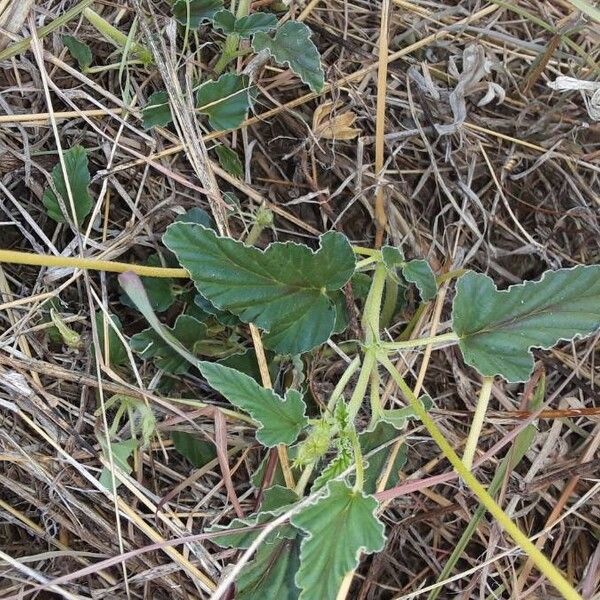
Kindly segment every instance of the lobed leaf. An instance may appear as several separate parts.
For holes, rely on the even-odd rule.
[[[303,23],[295,21],[288,21],[276,31],[275,36],[271,37],[263,32],[257,32],[252,41],[252,46],[257,53],[266,49],[276,62],[281,65],[287,65],[313,92],[317,93],[321,91],[324,85],[324,73],[321,63],[319,51],[311,39],[311,30]]]
[[[238,18],[230,11],[225,9],[216,13],[213,20],[214,26],[229,35],[235,33],[244,38],[248,38],[259,32],[267,32],[276,28],[277,24],[277,18],[273,13],[255,12],[246,16]]]
[[[256,435],[257,440],[266,447],[273,447],[279,444],[291,445],[308,422],[305,414],[306,406],[300,393],[295,390],[288,390],[284,400],[272,390],[261,387],[252,377],[218,363],[203,362],[201,366],[201,372],[211,387],[220,393],[233,404],[250,415],[259,425]]]
[[[252,322],[269,332],[264,339],[265,345],[281,353],[295,354],[307,351],[326,341],[333,331],[336,319],[336,311],[330,294],[344,285],[352,275],[355,265],[355,258],[347,239],[339,233],[331,232],[321,236],[321,247],[314,253],[306,246],[290,243],[273,243],[264,251],[227,238],[220,237],[205,227],[183,223],[174,223],[169,226],[163,238],[164,243],[177,257],[180,263],[190,274],[198,290],[218,308],[232,312],[245,322]]]
[[[251,377],[220,364],[199,360],[181,343],[170,329],[161,324],[153,311],[140,278],[134,273],[128,272],[119,275],[119,282],[139,311],[144,315],[159,338],[180,356],[198,369],[212,387],[228,399],[231,403],[245,411],[258,422],[257,439],[265,446],[272,447],[282,443],[287,444],[293,443],[302,429],[306,426],[307,422],[304,412],[306,407],[299,392],[289,389],[284,399],[271,390],[263,388]]]
[[[362,552],[371,553],[381,551],[385,542],[384,527],[375,514],[378,504],[376,499],[350,487],[346,483],[339,481],[329,481],[327,489],[327,494],[291,517],[292,524],[304,531],[307,535],[302,541],[300,553],[300,567],[296,576],[296,583],[301,590],[300,599],[305,600],[336,598],[341,584],[346,574],[357,566]]]
[[[210,126],[216,130],[236,129],[247,117],[248,111],[252,105],[252,87],[248,76],[234,73],[227,73],[222,75],[215,81],[207,81],[198,88],[196,98],[199,112],[208,115]]]
[[[569,340],[590,335],[600,328],[600,266],[594,265],[546,272],[539,281],[527,282],[499,291],[488,276],[468,272],[458,280],[452,313],[453,329],[459,337],[459,346],[465,361],[484,376],[501,376],[509,382],[523,382],[529,378],[534,364],[531,348],[549,349],[561,340]]]
[[[93,204],[88,188],[90,181],[87,152],[82,146],[76,145],[63,153],[63,159],[76,214],[76,224],[79,226],[91,211]],[[60,224],[68,221],[63,213],[55,193],[50,187],[44,191],[42,202],[46,209],[48,216]],[[52,169],[52,177],[55,188],[60,195],[65,205],[69,220],[72,218],[71,207],[61,164],[59,163]]]
[[[197,28],[202,24],[213,20],[215,14],[223,8],[224,4],[223,0],[177,0],[173,6],[173,15],[176,20],[183,25],[192,28]]]

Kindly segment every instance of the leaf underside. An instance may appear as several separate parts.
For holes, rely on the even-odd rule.
[[[493,281],[487,276],[470,272],[459,278],[452,312],[453,328],[459,337],[459,345],[465,361],[484,376],[501,376],[510,382],[522,382],[528,380],[533,368],[532,348],[549,349],[560,341],[591,335],[600,328],[600,265],[550,271],[544,274],[540,280],[512,286],[505,291],[498,291]]]
[[[169,226],[163,238],[164,243],[177,257],[180,263],[190,274],[199,292],[218,308],[235,314],[244,322],[251,322],[269,332],[264,338],[265,346],[281,353],[295,354],[307,351],[326,341],[334,329],[336,314],[334,304],[328,293],[340,289],[348,281],[354,270],[356,260],[346,237],[333,231],[321,236],[321,247],[314,253],[306,246],[290,243],[273,243],[264,252],[228,238],[220,237],[205,227],[184,223],[175,223]]]

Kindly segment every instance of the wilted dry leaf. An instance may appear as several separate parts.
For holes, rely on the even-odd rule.
[[[340,107],[341,103],[327,102],[318,106],[313,115],[313,124],[312,129],[316,138],[327,139],[348,140],[356,138],[361,132],[361,130],[353,127],[357,117],[352,111],[347,111],[331,116],[332,111]]]

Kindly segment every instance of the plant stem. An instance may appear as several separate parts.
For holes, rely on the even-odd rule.
[[[83,258],[45,255],[9,250],[0,250],[0,263],[8,263],[39,266],[94,270],[120,273],[133,272],[141,276],[163,278],[189,278],[189,274],[185,269],[177,268],[154,267],[90,258]]]
[[[386,270],[384,264],[378,264],[376,268],[372,283],[365,304],[363,316],[363,328],[365,332],[365,340],[367,345],[373,344],[379,342],[379,332],[381,304],[386,277]]]
[[[364,461],[358,436],[353,428],[350,434],[353,450],[355,463],[356,475],[354,489],[357,491],[362,491],[364,484]]]
[[[221,56],[215,65],[214,70],[216,74],[221,74],[224,69],[237,55],[241,39],[238,33],[233,32],[227,35]],[[250,0],[241,0],[235,13],[236,19],[239,19],[248,15],[250,7]]]
[[[52,32],[62,27],[68,22],[77,16],[93,3],[94,0],[83,0],[63,13],[51,22],[37,30],[37,38],[42,39]],[[31,43],[31,37],[27,37],[9,46],[0,53],[0,62],[17,55],[27,50]]]
[[[388,326],[394,314],[398,299],[398,282],[394,280],[394,278],[388,275],[386,278],[384,298],[380,318],[381,327],[384,328]]]
[[[381,346],[383,350],[390,352],[433,344],[451,342],[456,342],[460,339],[457,334],[453,332],[449,332],[447,333],[429,337],[413,339],[397,342],[384,342]]]
[[[377,357],[381,363],[388,371],[395,382],[409,401],[417,415],[421,420],[431,436],[458,474],[477,497],[480,502],[529,557],[540,571],[567,600],[583,600],[580,596],[559,571],[506,514],[482,485],[467,468],[418,400],[388,357],[381,352]]]
[[[482,429],[485,416],[493,387],[493,377],[484,377],[473,419],[463,454],[463,462],[470,471],[472,466],[478,440]]]

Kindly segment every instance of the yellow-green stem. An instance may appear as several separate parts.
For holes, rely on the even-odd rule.
[[[493,377],[484,377],[473,419],[463,454],[463,462],[466,468],[471,469],[477,446],[491,394],[493,386]]]
[[[0,250],[0,263],[6,263],[48,267],[82,269],[120,273],[133,272],[141,276],[164,278],[189,278],[189,274],[185,269],[177,268],[154,267],[143,265],[139,265],[92,258],[83,258],[45,255],[9,250]]]
[[[445,456],[465,483],[477,497],[480,502],[496,520],[500,525],[532,560],[541,573],[550,581],[566,600],[582,600],[581,597],[559,571],[506,514],[482,485],[467,468],[451,446],[418,400],[388,357],[383,353],[378,356],[380,362],[388,371],[395,382],[409,401],[416,414],[421,420],[431,436]]]
[[[453,332],[449,332],[447,333],[429,337],[412,339],[398,342],[385,342],[381,344],[382,349],[391,352],[420,346],[424,346],[433,344],[455,342],[459,339],[458,335]]]

